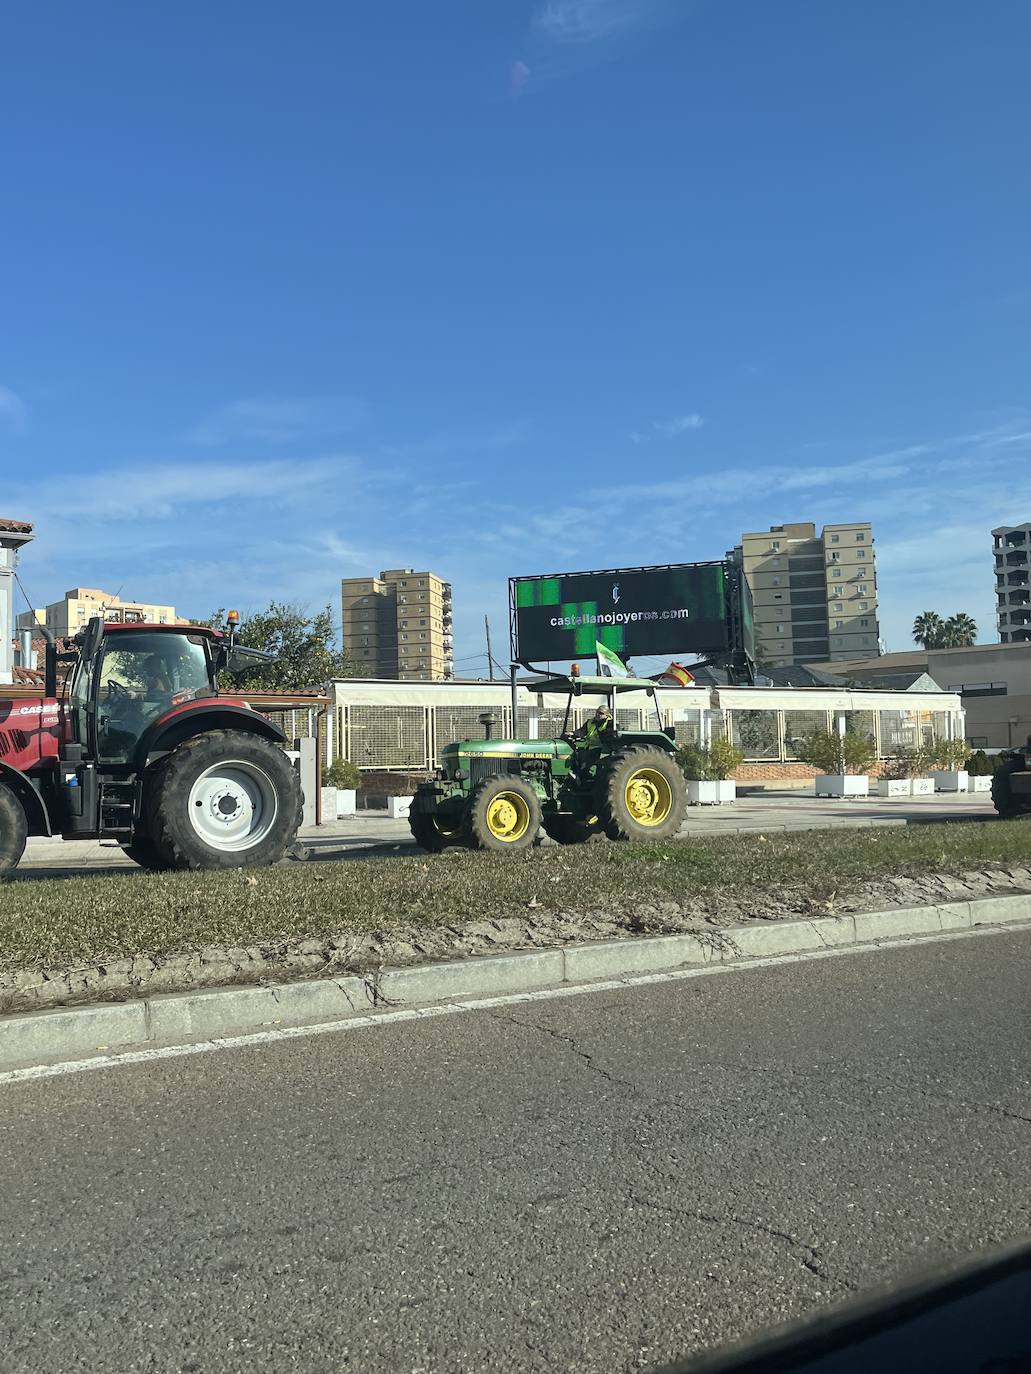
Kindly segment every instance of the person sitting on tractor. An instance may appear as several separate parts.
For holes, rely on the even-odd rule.
[[[617,733],[609,706],[603,704],[598,706],[592,717],[573,734],[574,750],[573,763],[577,772],[586,772],[595,763],[602,752],[610,752],[615,746]]]

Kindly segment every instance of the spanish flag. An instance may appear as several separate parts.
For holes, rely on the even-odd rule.
[[[668,680],[680,686],[686,687],[694,684],[695,680],[691,672],[681,664],[673,661],[662,675],[663,681]]]

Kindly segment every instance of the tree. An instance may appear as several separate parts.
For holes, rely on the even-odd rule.
[[[332,614],[329,607],[314,615],[299,606],[272,602],[266,611],[251,615],[241,622],[238,637],[240,644],[275,654],[277,658],[242,675],[228,675],[230,683],[236,683],[248,690],[308,690],[321,688],[331,679],[349,676],[352,670],[347,655],[335,647]],[[225,613],[219,609],[208,623],[224,626]]]
[[[914,641],[922,645],[925,650],[940,647],[944,628],[944,622],[938,613],[931,611],[925,611],[916,617],[913,626],[913,635]]]
[[[964,647],[971,646],[975,643],[977,635],[977,624],[967,613],[960,612],[953,615],[946,620],[943,627],[942,647]]]

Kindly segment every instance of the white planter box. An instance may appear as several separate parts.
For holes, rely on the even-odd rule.
[[[356,815],[356,789],[336,789],[336,808],[335,812],[337,819]]]
[[[688,801],[689,805],[714,805],[736,801],[736,782],[732,779],[726,780],[687,780]]]
[[[387,803],[388,816],[393,819],[408,819],[410,807],[413,800],[413,796],[387,796]]]
[[[336,789],[331,787],[322,787],[321,792],[321,823],[323,824],[336,819]]]
[[[968,778],[968,791],[972,793],[991,793],[992,775],[975,775]]]
[[[965,770],[932,770],[930,776],[934,781],[936,792],[964,792],[968,791],[969,776]]]
[[[911,779],[882,779],[877,781],[877,796],[884,798],[908,796],[912,795]]]
[[[815,779],[815,791],[817,796],[832,797],[867,797],[869,793],[869,777],[864,775],[818,775]]]
[[[935,783],[933,777],[921,777],[910,779],[912,796],[930,796],[934,794],[935,790]]]

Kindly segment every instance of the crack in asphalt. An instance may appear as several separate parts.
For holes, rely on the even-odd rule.
[[[731,1226],[765,1235],[786,1245],[798,1255],[800,1265],[815,1277],[853,1292],[853,1285],[830,1274],[824,1266],[817,1248],[768,1223],[739,1216],[733,1213],[715,1214],[676,1204],[665,1203],[640,1196],[631,1188],[625,1196],[637,1205],[664,1212],[684,1220],[692,1220],[716,1227]],[[492,1013],[494,1018],[527,1030],[536,1031],[566,1046],[589,1070],[613,1085],[627,1089],[636,1096],[646,1095],[654,1101],[669,1103],[670,1099],[643,1093],[639,1084],[613,1074],[598,1063],[594,1056],[580,1047],[575,1036],[535,1022],[527,1021],[506,1013]],[[645,1155],[638,1150],[637,1159],[656,1179],[669,1186],[678,1187],[681,1181],[664,1172]],[[676,1101],[675,1106],[682,1107],[683,1103]]]

